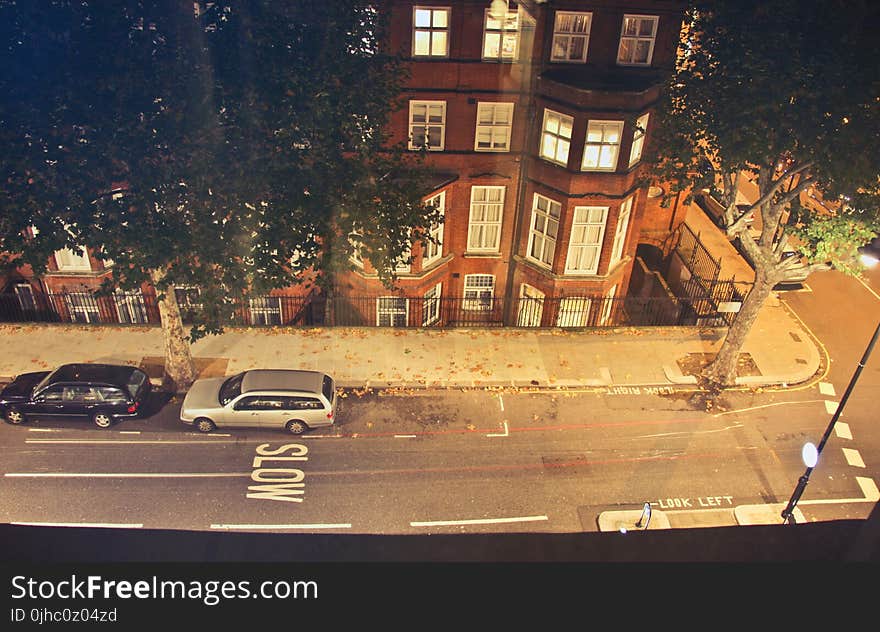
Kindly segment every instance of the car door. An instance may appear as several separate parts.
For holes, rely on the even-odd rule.
[[[224,408],[223,419],[223,425],[239,427],[260,427],[260,415],[261,411],[259,406],[260,396],[248,395],[244,395]]]
[[[62,405],[60,406],[57,414],[65,416],[85,416],[90,414],[90,409],[93,409],[97,401],[97,397],[92,387],[85,385],[66,385],[63,390],[62,397]]]
[[[64,386],[56,384],[43,389],[40,393],[36,394],[30,403],[26,406],[26,411],[37,416],[53,416],[61,414],[63,406],[63,398]]]

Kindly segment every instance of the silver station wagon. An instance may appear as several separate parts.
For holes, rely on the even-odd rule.
[[[184,398],[180,414],[181,421],[207,433],[217,428],[236,427],[285,429],[292,434],[301,434],[312,428],[332,425],[335,420],[337,400],[334,381],[330,376],[320,372],[282,369],[253,369],[226,378],[208,378],[196,380]]]

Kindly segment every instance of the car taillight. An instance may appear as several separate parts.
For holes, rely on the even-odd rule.
[[[129,406],[127,410],[128,413],[135,413],[138,409],[139,404],[140,403],[136,402],[135,403]]]
[[[326,414],[328,419],[332,419],[333,417],[333,412],[332,410]]]

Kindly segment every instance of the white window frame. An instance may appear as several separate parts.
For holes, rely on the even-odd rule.
[[[611,256],[610,265],[614,265],[621,259],[631,216],[631,212],[635,196],[633,195],[626,199],[621,205],[620,212],[615,233]]]
[[[24,312],[37,312],[37,307],[36,298],[31,284],[26,282],[19,282],[14,284],[13,289],[21,309]]]
[[[412,56],[416,58],[449,57],[449,39],[451,15],[451,8],[442,6],[428,6],[418,5],[413,7],[413,17]],[[427,35],[427,52],[418,52],[419,34]],[[442,39],[442,52],[436,52],[435,47]],[[428,17],[428,23],[419,25],[420,17]],[[441,24],[441,20],[436,19],[441,15],[445,15],[445,24]],[[418,14],[428,12],[427,16]]]
[[[556,11],[554,21],[554,32],[551,50],[551,61],[559,63],[583,63],[587,61],[592,18],[592,12]],[[582,54],[576,58],[571,58],[572,43],[583,40],[583,47]],[[570,17],[572,26],[565,30],[561,24],[561,20]],[[585,30],[573,30],[573,26],[578,23],[580,17],[580,24],[584,26]],[[558,55],[557,50],[562,50],[564,54]]]
[[[396,296],[382,296],[377,298],[376,307],[376,320],[377,326],[406,327],[409,321],[409,302],[407,298]],[[403,321],[398,320],[402,315]],[[387,321],[383,323],[383,319],[387,319]]]
[[[545,108],[542,127],[541,142],[539,150],[540,157],[561,166],[567,166],[570,150],[574,121],[574,117]],[[564,157],[560,158],[560,153],[564,153]],[[566,125],[568,129],[566,136],[565,131]]]
[[[363,269],[364,265],[364,260],[362,254],[362,244],[359,238],[361,237],[360,233],[353,233],[348,238],[349,244],[353,247],[349,256],[349,261],[359,268]]]
[[[442,292],[442,283],[438,283],[426,292],[423,297],[423,311],[422,326],[429,326],[439,321],[440,317],[440,311]]]
[[[125,291],[117,289],[113,295],[118,317],[118,322],[122,324],[145,324],[149,322],[148,319],[145,300],[141,291]]]
[[[445,219],[445,191],[444,191],[426,200],[427,205],[435,206],[440,210],[441,216],[440,221],[429,229],[429,235],[438,241],[434,243],[430,241],[426,241],[422,259],[422,267],[428,265],[440,259],[443,253],[443,246]]]
[[[654,47],[658,28],[659,16],[629,14],[625,14],[622,21],[621,32],[617,61],[617,65],[630,66],[649,66],[652,61]],[[636,60],[636,53],[640,46],[647,44],[647,53],[645,61]],[[650,35],[644,32],[642,26],[648,23],[652,24]],[[625,43],[629,45],[629,53],[625,53]]]
[[[587,129],[581,171],[596,171],[611,172],[616,171],[619,159],[619,153],[624,125],[623,121],[603,120],[589,120]],[[598,135],[598,140],[594,137]],[[606,162],[610,164],[604,166]]]
[[[474,146],[474,150],[480,152],[509,152],[511,137],[514,106],[513,102],[478,102]],[[484,141],[481,147],[481,137]]]
[[[500,244],[506,188],[505,186],[475,186],[471,186],[471,194],[467,244],[467,252],[489,252],[496,253],[500,252]],[[489,219],[493,214],[497,214],[497,219]],[[497,200],[491,199],[498,196]],[[489,237],[494,234],[494,238]]]
[[[534,196],[527,253],[526,257],[544,267],[552,268],[559,232],[561,212],[561,203],[535,192]],[[552,214],[555,209],[556,215]]]
[[[607,325],[613,311],[613,307],[615,303],[614,299],[616,294],[617,285],[613,285],[606,295],[600,319],[600,325]]]
[[[467,274],[464,279],[464,283],[462,309],[469,311],[492,311],[494,304],[494,299],[495,279],[494,275],[484,274]]]
[[[562,327],[586,327],[589,322],[590,311],[592,306],[592,300],[587,297],[565,297],[560,300],[557,316],[557,326]]]
[[[428,151],[443,151],[445,146],[446,108],[446,101],[410,100],[409,105],[409,150],[417,150],[422,147],[414,143],[415,138],[420,135],[426,137]],[[439,130],[439,144],[431,146],[432,139],[431,128]],[[421,108],[425,109],[425,121],[416,121],[415,117]],[[430,120],[439,109],[440,122]],[[418,136],[415,132],[416,128],[420,128],[425,131]]]
[[[64,248],[55,252],[54,255],[58,271],[69,271],[74,272],[93,271],[87,249],[82,249],[83,254],[79,255],[73,250],[68,248]]]
[[[249,298],[249,306],[251,321],[251,325],[258,325],[257,321],[260,316],[264,321],[263,325],[282,325],[282,314],[281,297],[265,296],[264,297]],[[254,305],[256,300],[263,304]]]
[[[76,322],[95,323],[100,322],[100,311],[96,299],[91,295],[86,292],[66,293],[66,301],[71,322]],[[77,319],[76,314],[82,314],[86,319],[82,320]]]
[[[578,206],[573,209],[572,222],[565,268],[565,274],[586,274],[595,275],[598,271],[599,264],[609,208],[596,206],[592,207]],[[588,260],[592,265],[584,265]]]
[[[636,120],[629,160],[629,167],[634,166],[641,158],[643,150],[649,121],[650,113],[645,113]]]
[[[520,289],[519,301],[517,311],[517,326],[522,327],[540,327],[543,316],[545,294],[533,286],[522,282]]]
[[[508,11],[505,18],[501,19],[492,17],[490,9],[485,9],[482,50],[482,59],[487,61],[512,62],[517,58],[519,42],[519,14],[517,6],[517,11]],[[490,41],[494,42],[497,38],[497,54],[489,54]],[[512,50],[506,46],[512,40]]]

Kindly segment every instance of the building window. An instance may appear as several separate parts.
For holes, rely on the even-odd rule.
[[[571,142],[573,123],[574,118],[545,108],[540,152],[540,156],[563,166],[567,166],[569,151]]]
[[[462,305],[462,309],[472,311],[491,311],[493,308],[494,290],[494,284],[495,280],[493,275],[477,274],[470,274],[465,276],[464,289],[464,299]]]
[[[405,327],[408,322],[408,299],[400,297],[387,296],[377,298],[377,325],[388,327]]]
[[[557,326],[562,327],[584,327],[588,324],[591,305],[591,299],[583,297],[569,297],[561,299],[557,316]]]
[[[409,118],[409,149],[416,150],[426,146],[428,150],[439,151],[444,150],[445,133],[446,101],[410,101]]]
[[[597,274],[601,249],[607,217],[608,207],[575,207],[565,269],[566,274]]]
[[[415,6],[414,10],[413,25],[413,56],[444,57],[448,55],[448,40],[450,8],[425,7]]]
[[[28,283],[16,283],[14,286],[14,291],[22,311],[26,313],[33,313],[37,311],[37,306],[32,286]]]
[[[633,204],[634,196],[631,196],[624,201],[621,207],[613,244],[610,265],[613,265],[621,259],[624,247]]]
[[[439,222],[430,228],[429,235],[437,242],[427,241],[424,247],[422,265],[423,267],[441,258],[443,247],[444,225],[445,222],[443,216],[445,212],[445,191],[427,200],[426,205],[438,208],[441,214],[441,218]]]
[[[600,325],[606,325],[611,324],[612,317],[614,313],[615,298],[617,287],[615,284],[609,291],[603,301],[604,302],[602,312],[600,319]]]
[[[551,60],[559,62],[586,62],[591,24],[591,13],[556,11]]]
[[[202,311],[203,307],[200,288],[193,286],[175,286],[174,289],[175,296],[181,316],[184,322],[190,322],[194,319],[196,315]]]
[[[439,321],[440,316],[441,294],[441,284],[439,283],[428,290],[424,295],[422,325],[425,326],[431,325]]]
[[[499,103],[479,102],[477,110],[477,120],[475,136],[475,151],[505,152],[509,151],[512,125],[513,103]]]
[[[633,137],[629,161],[630,168],[641,159],[646,133],[649,117],[649,113],[647,113],[637,119]]]
[[[535,193],[534,200],[532,218],[528,249],[528,257],[548,267],[552,265],[559,225],[559,221],[561,210],[561,204]]]
[[[100,322],[99,310],[96,299],[92,294],[85,292],[77,292],[75,293],[69,293],[65,295],[71,321],[79,323],[95,323]]]
[[[474,252],[500,252],[500,239],[505,190],[505,186],[472,186],[471,191],[471,198],[467,250]]]
[[[71,249],[66,248],[54,252],[57,267],[59,271],[91,271],[91,265],[87,251],[83,248],[80,254]]]
[[[508,11],[505,17],[492,17],[491,12],[488,8],[485,12],[485,23],[483,49],[483,59],[502,61],[511,61],[515,59],[517,51],[519,17],[517,11]]]
[[[520,295],[517,316],[517,326],[524,327],[540,327],[542,320],[543,310],[545,295],[535,288],[527,284],[521,284]]]
[[[618,54],[618,65],[650,65],[652,57],[658,22],[658,16],[630,15],[624,15]]]
[[[117,312],[120,323],[133,324],[143,324],[148,322],[145,301],[143,296],[140,291],[125,292],[118,289],[114,294],[114,299]]]
[[[612,171],[616,170],[623,126],[623,122],[617,121],[591,121],[588,124],[582,167],[583,171]]]
[[[249,304],[251,320],[251,325],[280,325],[282,320],[281,303],[280,297],[258,297],[249,299]]]

